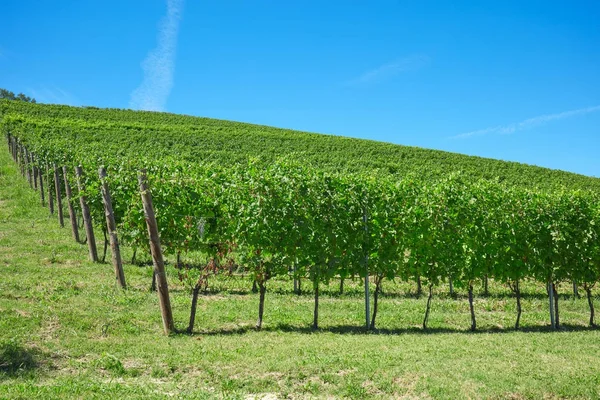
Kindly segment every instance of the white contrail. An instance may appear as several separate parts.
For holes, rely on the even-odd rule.
[[[503,134],[510,134],[519,131],[542,125],[555,120],[559,120],[590,113],[600,111],[600,105],[553,114],[544,115],[532,118],[530,118],[520,122],[502,126],[498,126],[464,133],[450,137],[453,139],[460,139],[492,133]]]
[[[429,63],[430,59],[428,56],[422,55],[412,55],[380,66],[364,73],[358,77],[346,83],[350,85],[365,84],[386,79],[403,72],[419,69]]]
[[[129,104],[130,108],[137,109],[155,111],[162,111],[173,86],[173,76],[175,65],[175,54],[178,31],[183,5],[183,0],[167,0],[167,14],[161,21],[159,30],[157,47],[151,51],[142,63],[144,74],[142,84],[132,92]]]

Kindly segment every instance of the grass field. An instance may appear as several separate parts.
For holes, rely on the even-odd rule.
[[[479,332],[469,333],[469,310],[464,291],[451,298],[445,285],[436,289],[428,331],[420,330],[426,299],[414,297],[414,284],[385,282],[378,318],[378,331],[368,333],[361,328],[364,320],[360,282],[347,282],[344,295],[337,295],[337,281],[325,290],[320,302],[320,331],[311,331],[313,299],[311,294],[293,295],[291,281],[268,282],[264,329],[259,332],[252,329],[257,314],[258,296],[250,291],[251,282],[240,277],[214,279],[209,293],[200,296],[194,335],[163,336],[156,293],[148,292],[152,274],[148,266],[124,265],[129,289],[123,292],[115,286],[111,265],[87,263],[87,248],[72,241],[68,228],[61,229],[18,174],[6,150],[0,151],[0,380],[0,398],[281,398],[582,398],[600,398],[600,330],[587,329],[589,319],[586,299],[573,299],[567,283],[561,285],[561,321],[564,327],[558,333],[548,329],[547,302],[543,286],[530,283],[524,286],[522,331],[514,332],[515,303],[508,290],[492,282],[490,297],[478,295],[475,302]],[[173,277],[169,277],[175,320],[180,328],[186,326],[191,299],[190,292]],[[130,259],[131,252],[124,248],[124,259]]]

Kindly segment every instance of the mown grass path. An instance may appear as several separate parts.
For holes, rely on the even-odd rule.
[[[116,286],[111,265],[87,263],[87,247],[74,243],[67,228],[62,229],[39,203],[39,199],[18,174],[6,150],[0,153],[0,398],[145,398],[332,398],[600,398],[600,331],[586,328],[588,316],[586,299],[571,299],[567,284],[562,284],[561,311],[563,330],[555,332],[548,330],[547,301],[542,287],[530,284],[524,288],[522,332],[513,332],[515,304],[508,290],[492,283],[492,296],[476,298],[479,333],[469,333],[469,309],[463,292],[450,299],[444,286],[436,289],[428,332],[420,331],[426,298],[416,299],[410,293],[415,289],[405,283],[385,283],[376,332],[368,333],[361,328],[363,313],[359,282],[347,282],[345,294],[338,297],[336,281],[323,291],[321,311],[322,330],[311,331],[312,295],[293,296],[290,281],[269,282],[263,332],[253,331],[259,295],[250,292],[251,283],[240,278],[222,278],[212,281],[210,293],[200,296],[195,335],[163,336],[156,294],[148,291],[152,273],[148,267],[124,265],[129,287],[124,293]],[[176,323],[183,329],[188,317],[190,296],[171,271],[170,282]],[[132,256],[125,248],[125,260]]]

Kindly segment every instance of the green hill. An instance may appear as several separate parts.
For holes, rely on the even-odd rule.
[[[3,100],[0,104],[0,116],[5,130],[19,131],[22,138],[33,135],[38,139],[55,142],[53,148],[62,149],[67,159],[83,148],[87,154],[101,159],[117,155],[133,159],[143,154],[155,160],[171,157],[183,160],[226,164],[246,162],[248,158],[257,158],[269,162],[283,156],[291,156],[309,165],[330,171],[402,176],[413,175],[425,180],[438,179],[452,172],[459,172],[471,178],[495,179],[520,187],[550,189],[560,188],[600,190],[600,179],[567,172],[523,164],[387,143],[329,135],[324,135],[243,123],[164,113],[37,104]]]

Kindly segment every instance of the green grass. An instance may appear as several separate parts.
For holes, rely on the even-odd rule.
[[[245,398],[249,397],[308,398],[600,398],[600,331],[587,329],[588,312],[586,299],[572,299],[568,284],[561,284],[561,331],[548,330],[547,301],[542,286],[531,283],[524,285],[522,332],[512,331],[516,306],[507,289],[492,282],[490,297],[478,295],[475,302],[479,332],[469,333],[469,310],[464,291],[458,291],[456,298],[449,297],[445,286],[436,289],[428,332],[420,330],[426,298],[415,298],[413,284],[385,282],[376,332],[368,333],[361,328],[364,319],[360,283],[347,281],[345,295],[337,295],[337,281],[324,290],[320,305],[320,331],[312,332],[312,294],[293,295],[290,280],[269,282],[263,331],[253,330],[259,296],[250,292],[251,282],[240,277],[212,279],[210,292],[199,297],[195,334],[163,336],[157,296],[148,291],[152,274],[148,266],[124,265],[129,289],[123,292],[116,287],[111,265],[87,263],[87,248],[72,241],[68,228],[61,229],[19,175],[5,150],[0,150],[0,376],[0,398]],[[188,290],[177,280],[172,268],[168,267],[175,321],[181,329],[187,322],[191,298]],[[131,259],[130,249],[123,249],[125,259]]]

